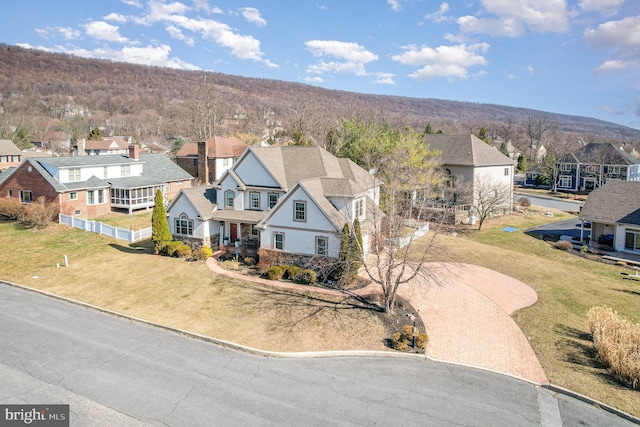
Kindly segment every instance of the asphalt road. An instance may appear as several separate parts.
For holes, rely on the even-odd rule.
[[[543,225],[542,226],[526,230],[524,232],[541,235],[555,235],[559,236],[564,235],[575,237],[580,237],[580,226],[581,220],[577,218],[572,218],[572,219],[560,221]],[[590,236],[590,228],[583,228],[582,237],[586,238]]]
[[[559,199],[553,199],[533,196],[525,193],[514,192],[514,198],[516,201],[521,197],[527,197],[531,202],[531,204],[539,206],[561,210],[568,212],[572,212],[576,213],[579,212],[580,208],[583,204],[583,202],[577,201],[566,201]]]
[[[532,426],[589,425],[625,426],[631,423],[596,407],[510,377],[470,368],[434,362],[386,357],[354,357],[291,359],[268,358],[236,351],[150,326],[98,312],[24,290],[0,284],[0,403],[70,404],[72,426],[127,426],[150,425],[160,426],[349,425],[422,425]]]

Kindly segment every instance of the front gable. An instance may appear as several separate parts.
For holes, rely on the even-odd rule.
[[[261,187],[280,188],[282,187],[250,148],[245,151],[244,155],[240,158],[233,168],[235,172],[245,185],[250,186]]]

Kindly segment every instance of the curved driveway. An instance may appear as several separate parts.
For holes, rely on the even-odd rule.
[[[232,350],[210,343],[85,308],[16,288],[0,285],[0,404],[70,404],[72,426],[134,426],[301,425],[310,426],[341,425],[417,425],[539,426],[586,425],[629,426],[629,422],[590,405],[513,378],[485,371],[416,359],[355,357],[296,359],[267,358]]]

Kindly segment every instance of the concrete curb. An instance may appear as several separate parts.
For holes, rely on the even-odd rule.
[[[529,197],[529,196],[534,197],[550,200],[566,202],[573,203],[579,205],[583,205],[584,203],[583,201],[570,199],[560,198],[545,195],[531,194],[524,192],[522,192],[514,191],[514,200],[516,195],[518,196]]]
[[[555,393],[562,394],[581,401],[585,403],[590,404],[624,419],[636,424],[640,425],[640,418],[634,416],[611,406],[597,400],[565,388],[553,384],[549,384],[543,387]]]
[[[486,368],[458,362],[454,362],[433,358],[423,354],[402,353],[390,351],[349,350],[304,352],[278,352],[259,349],[168,326],[132,316],[127,315],[41,290],[7,281],[0,280],[1,284],[46,296],[75,305],[146,325],[195,339],[211,343],[226,348],[268,358],[290,358],[294,359],[309,358],[356,357],[383,357],[422,360],[480,370],[510,377],[540,387],[546,388],[554,392],[563,394],[600,408],[640,426],[640,419],[606,404],[576,392],[551,384],[542,384],[531,380],[506,373]]]

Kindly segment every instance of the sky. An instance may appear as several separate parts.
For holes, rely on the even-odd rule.
[[[640,129],[640,0],[338,0],[102,0],[98,2],[82,0],[5,0],[0,18],[0,43],[81,56],[188,70],[206,70],[241,76],[282,80],[353,92],[498,104],[596,118]]]

